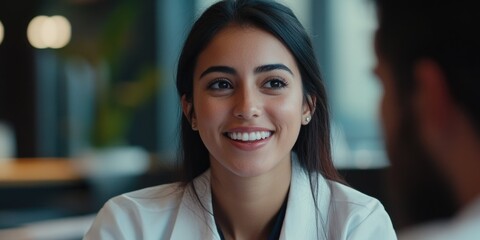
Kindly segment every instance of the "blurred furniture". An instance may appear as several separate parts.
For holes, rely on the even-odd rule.
[[[20,158],[7,161],[0,161],[0,186],[32,185],[53,184],[69,184],[81,181],[82,177],[78,172],[72,162],[67,159],[53,158]]]
[[[6,161],[0,161],[0,230],[6,230],[23,229],[28,225],[61,219],[68,219],[95,214],[109,198],[122,193],[142,188],[173,181],[177,178],[171,166],[163,165],[163,161],[151,155],[146,166],[136,168],[118,157],[114,157],[110,162],[102,158],[94,161],[106,161],[98,164],[88,165],[93,163],[87,160],[64,158],[19,158]],[[131,159],[140,159],[132,155],[129,155]],[[129,168],[128,172],[124,168]],[[85,165],[86,160],[89,164]]]
[[[50,220],[46,220],[27,224],[23,226],[7,229],[0,229],[0,239],[30,240],[65,240],[67,239],[71,240],[82,239],[84,235],[91,225],[95,217],[94,213],[89,215],[69,217]]]
[[[0,161],[0,229],[20,226],[25,223],[86,213],[91,211],[90,197],[88,194],[88,186],[82,176],[69,159],[61,158],[18,158],[7,161]]]

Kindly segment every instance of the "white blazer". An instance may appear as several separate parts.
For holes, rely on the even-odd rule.
[[[109,200],[99,212],[93,224],[85,236],[84,240],[102,240],[113,239],[117,240],[150,239],[173,239],[178,240],[211,239],[220,240],[213,216],[210,183],[210,172],[209,170],[192,181],[197,190],[198,198],[190,186],[183,188],[177,183],[161,185],[124,194]],[[293,160],[292,177],[285,216],[281,232],[280,239],[309,239],[342,240],[346,239],[385,240],[397,239],[390,218],[379,201],[344,185],[327,180],[319,175],[318,182],[317,205],[319,211],[316,211],[308,176],[295,160]]]

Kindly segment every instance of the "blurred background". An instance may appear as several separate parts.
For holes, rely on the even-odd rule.
[[[58,239],[75,239],[82,235],[93,217],[107,199],[120,193],[175,180],[177,125],[181,113],[174,83],[176,64],[183,41],[194,19],[215,0],[19,0],[0,2],[0,234],[32,234],[40,238],[44,234],[57,234]],[[333,145],[335,163],[351,185],[380,199],[388,207],[384,197],[382,177],[387,166],[377,114],[380,87],[372,72],[374,61],[372,41],[376,26],[374,5],[367,0],[279,0],[292,8],[311,35],[327,87],[333,114]],[[63,232],[45,231],[51,225],[59,224],[58,220],[70,227]]]

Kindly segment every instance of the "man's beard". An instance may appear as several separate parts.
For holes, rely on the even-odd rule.
[[[457,204],[451,184],[435,165],[435,161],[423,146],[419,136],[418,128],[410,109],[403,112],[398,131],[395,133],[396,137],[392,138],[387,141],[387,151],[391,162],[391,166],[388,173],[390,183],[388,192],[391,198],[392,217],[397,230],[419,224],[451,217],[457,210]]]

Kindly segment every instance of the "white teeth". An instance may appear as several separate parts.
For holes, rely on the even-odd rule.
[[[269,138],[271,136],[271,132],[267,131],[265,132],[261,132],[260,135],[261,135],[260,138],[263,139]]]
[[[247,133],[243,133],[242,136],[241,140],[244,141],[248,141],[249,139],[249,134]]]
[[[255,141],[268,138],[272,134],[268,131],[260,131],[256,132],[249,132],[251,133],[245,132],[230,132],[227,134],[229,138],[234,139],[232,140],[251,141]]]

